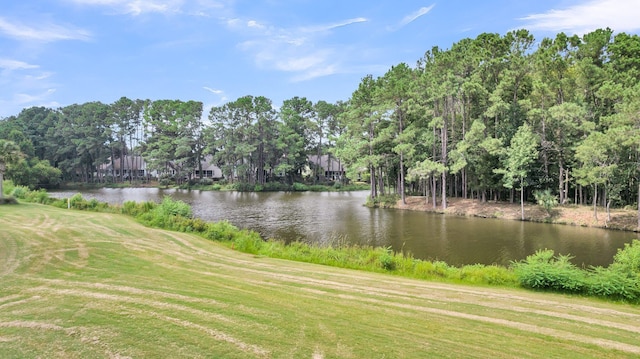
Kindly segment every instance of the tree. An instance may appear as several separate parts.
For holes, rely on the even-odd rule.
[[[385,107],[384,113],[388,115],[391,122],[391,127],[395,133],[393,136],[393,150],[398,156],[398,191],[401,197],[402,203],[406,205],[405,176],[405,159],[414,151],[413,138],[413,132],[406,130],[410,125],[409,117],[410,89],[413,74],[411,70],[406,64],[402,63],[392,67],[380,80],[381,86],[378,92],[378,97]]]
[[[61,183],[62,177],[62,173],[60,169],[52,167],[47,160],[40,160],[34,157],[27,159],[23,159],[12,165],[7,171],[7,176],[11,178],[14,184],[28,187],[33,190],[40,188],[55,188]]]
[[[277,167],[278,172],[284,173],[291,185],[302,174],[302,170],[308,162],[308,154],[311,149],[309,146],[311,142],[310,123],[311,119],[315,116],[314,108],[312,102],[303,97],[301,98],[296,96],[283,102],[279,115],[282,122],[279,130],[278,149],[283,152],[283,157]]]
[[[192,101],[185,102],[178,100],[160,100],[152,103],[146,114],[145,120],[151,132],[151,136],[146,141],[144,154],[148,160],[149,166],[161,172],[172,172],[179,184],[185,176],[190,176],[200,160],[196,147],[196,134],[200,131],[203,106],[202,102]]]
[[[504,187],[512,189],[518,184],[517,188],[520,192],[521,215],[521,219],[524,220],[524,189],[527,185],[526,178],[530,172],[530,166],[536,159],[538,155],[537,147],[538,143],[537,136],[533,133],[531,127],[527,124],[520,126],[511,141],[509,148],[507,148],[503,160],[503,168],[494,170],[495,172],[503,175]]]
[[[356,91],[352,94],[342,118],[346,123],[345,130],[337,142],[336,155],[346,162],[348,169],[348,175],[352,178],[368,179],[370,183],[370,196],[372,200],[382,193],[384,189],[377,180],[380,176],[376,174],[380,167],[384,157],[380,152],[382,141],[380,137],[381,125],[381,117],[375,96],[379,83],[372,75],[366,75],[361,81]]]
[[[617,158],[614,150],[617,141],[615,136],[611,136],[612,133],[607,134],[600,132],[593,132],[576,148],[576,158],[580,161],[581,165],[575,172],[579,184],[586,186],[593,185],[594,190],[593,197],[594,220],[598,220],[597,213],[598,185],[606,185],[613,177],[617,168]]]
[[[7,166],[17,162],[24,156],[20,151],[19,146],[14,143],[15,142],[0,139],[0,198],[3,198],[3,185],[4,175],[7,169]]]
[[[134,148],[134,137],[140,122],[140,117],[143,105],[142,101],[134,101],[126,97],[122,97],[118,100],[110,105],[110,121],[112,136],[111,156],[112,168],[116,168],[114,166],[116,155],[115,151],[117,146],[120,165],[120,169],[125,169],[125,156]],[[122,183],[124,179],[124,171],[120,170],[119,179]],[[137,173],[134,173],[129,176],[130,182]],[[133,162],[128,168],[134,168]],[[133,160],[132,156],[128,157]]]
[[[236,178],[245,183],[264,185],[276,165],[279,158],[276,148],[277,130],[277,122],[271,100],[262,96],[245,96],[234,101],[211,109],[209,116],[211,124],[206,130],[205,137],[209,145],[207,149],[228,179],[233,182]]]

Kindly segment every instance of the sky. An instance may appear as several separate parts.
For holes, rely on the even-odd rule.
[[[596,29],[609,27],[616,32],[640,33],[640,0],[425,0],[101,0],[0,0],[0,119],[19,114],[22,109],[34,106],[54,108],[94,101],[112,103],[124,96],[134,99],[200,101],[205,104],[205,116],[209,109],[246,95],[265,96],[278,108],[284,100],[297,96],[314,101],[347,101],[365,75],[381,76],[393,66],[403,62],[412,66],[434,45],[444,49],[465,38],[474,38],[485,32],[504,34],[515,29],[526,28],[539,40],[562,32],[581,35]]]

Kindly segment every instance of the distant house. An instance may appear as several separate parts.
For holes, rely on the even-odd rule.
[[[131,179],[155,177],[158,175],[153,171],[147,171],[147,164],[142,156],[132,155],[126,155],[122,158],[116,158],[112,161],[110,157],[106,163],[100,166],[100,172],[102,176],[113,176],[117,178]]]
[[[193,179],[205,178],[209,178],[215,180],[219,180],[223,178],[222,172],[220,168],[212,163],[213,159],[209,154],[201,163],[202,171],[202,177],[200,171],[200,166],[196,166],[196,168],[191,172],[182,171],[178,171],[174,163],[170,162],[167,163],[167,168],[160,173],[167,174],[173,176],[177,175],[179,172],[182,177],[182,180]]]
[[[309,164],[311,169],[315,168],[316,165],[319,165],[320,169],[320,175],[323,175],[325,180],[336,181],[344,179],[346,174],[346,170],[343,164],[336,158],[332,156],[326,155],[322,155],[318,157],[317,155],[309,155],[308,158]]]
[[[201,164],[202,168],[202,177],[198,167],[194,172],[194,178],[210,178],[214,180],[218,180],[223,178],[222,170],[216,165],[212,164],[213,156],[207,155],[204,160]]]

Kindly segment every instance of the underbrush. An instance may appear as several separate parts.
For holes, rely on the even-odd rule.
[[[640,302],[640,241],[635,240],[630,244],[625,244],[624,249],[619,249],[614,258],[614,262],[608,267],[592,267],[586,270],[581,269],[570,263],[571,257],[566,255],[555,255],[552,250],[541,250],[521,261],[513,264],[514,271],[518,278],[521,285],[526,288],[580,294],[622,300],[635,303]]]
[[[400,195],[396,194],[391,194],[387,195],[380,195],[374,198],[368,197],[367,200],[366,205],[369,207],[389,208],[395,206],[400,199]]]
[[[193,217],[189,204],[166,197],[161,203],[147,202],[138,203],[129,201],[120,206],[113,206],[93,200],[88,200],[77,194],[68,199],[53,199],[44,191],[31,191],[26,188],[10,186],[10,195],[23,201],[53,205],[57,207],[125,214],[131,216],[146,226],[196,234],[207,239],[222,242],[234,250],[257,255],[367,271],[391,273],[395,275],[413,278],[461,283],[508,286],[600,297],[634,303],[640,303],[640,241],[635,240],[617,252],[613,264],[606,268],[596,267],[581,269],[572,264],[568,255],[556,255],[552,250],[541,250],[521,261],[512,263],[510,267],[477,264],[455,267],[441,261],[428,261],[414,258],[410,253],[393,252],[389,247],[376,247],[341,244],[322,246],[298,241],[288,244],[278,240],[264,240],[257,232],[239,229],[227,221],[212,223]]]

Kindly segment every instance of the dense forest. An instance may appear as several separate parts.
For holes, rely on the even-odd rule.
[[[16,182],[38,187],[65,181],[121,181],[125,178],[100,176],[99,167],[107,162],[121,161],[127,155],[140,155],[159,173],[170,171],[176,180],[190,179],[207,155],[221,168],[226,180],[258,186],[270,182],[323,181],[318,164],[309,161],[310,155],[328,155],[346,165],[348,178],[370,182],[372,200],[386,194],[424,194],[436,205],[446,207],[447,197],[477,198],[481,200],[531,200],[535,191],[548,189],[562,203],[590,203],[606,206],[637,206],[640,192],[640,36],[600,29],[579,37],[562,34],[538,41],[526,30],[511,31],[505,35],[486,33],[457,42],[448,49],[432,48],[413,67],[403,63],[391,67],[382,77],[365,76],[350,98],[336,103],[312,102],[301,96],[285,100],[277,110],[266,96],[246,96],[212,109],[207,117],[200,102],[173,100],[132,100],[124,97],[111,104],[94,102],[53,109],[33,106],[0,122],[0,138],[15,142],[26,156],[6,172]]]

